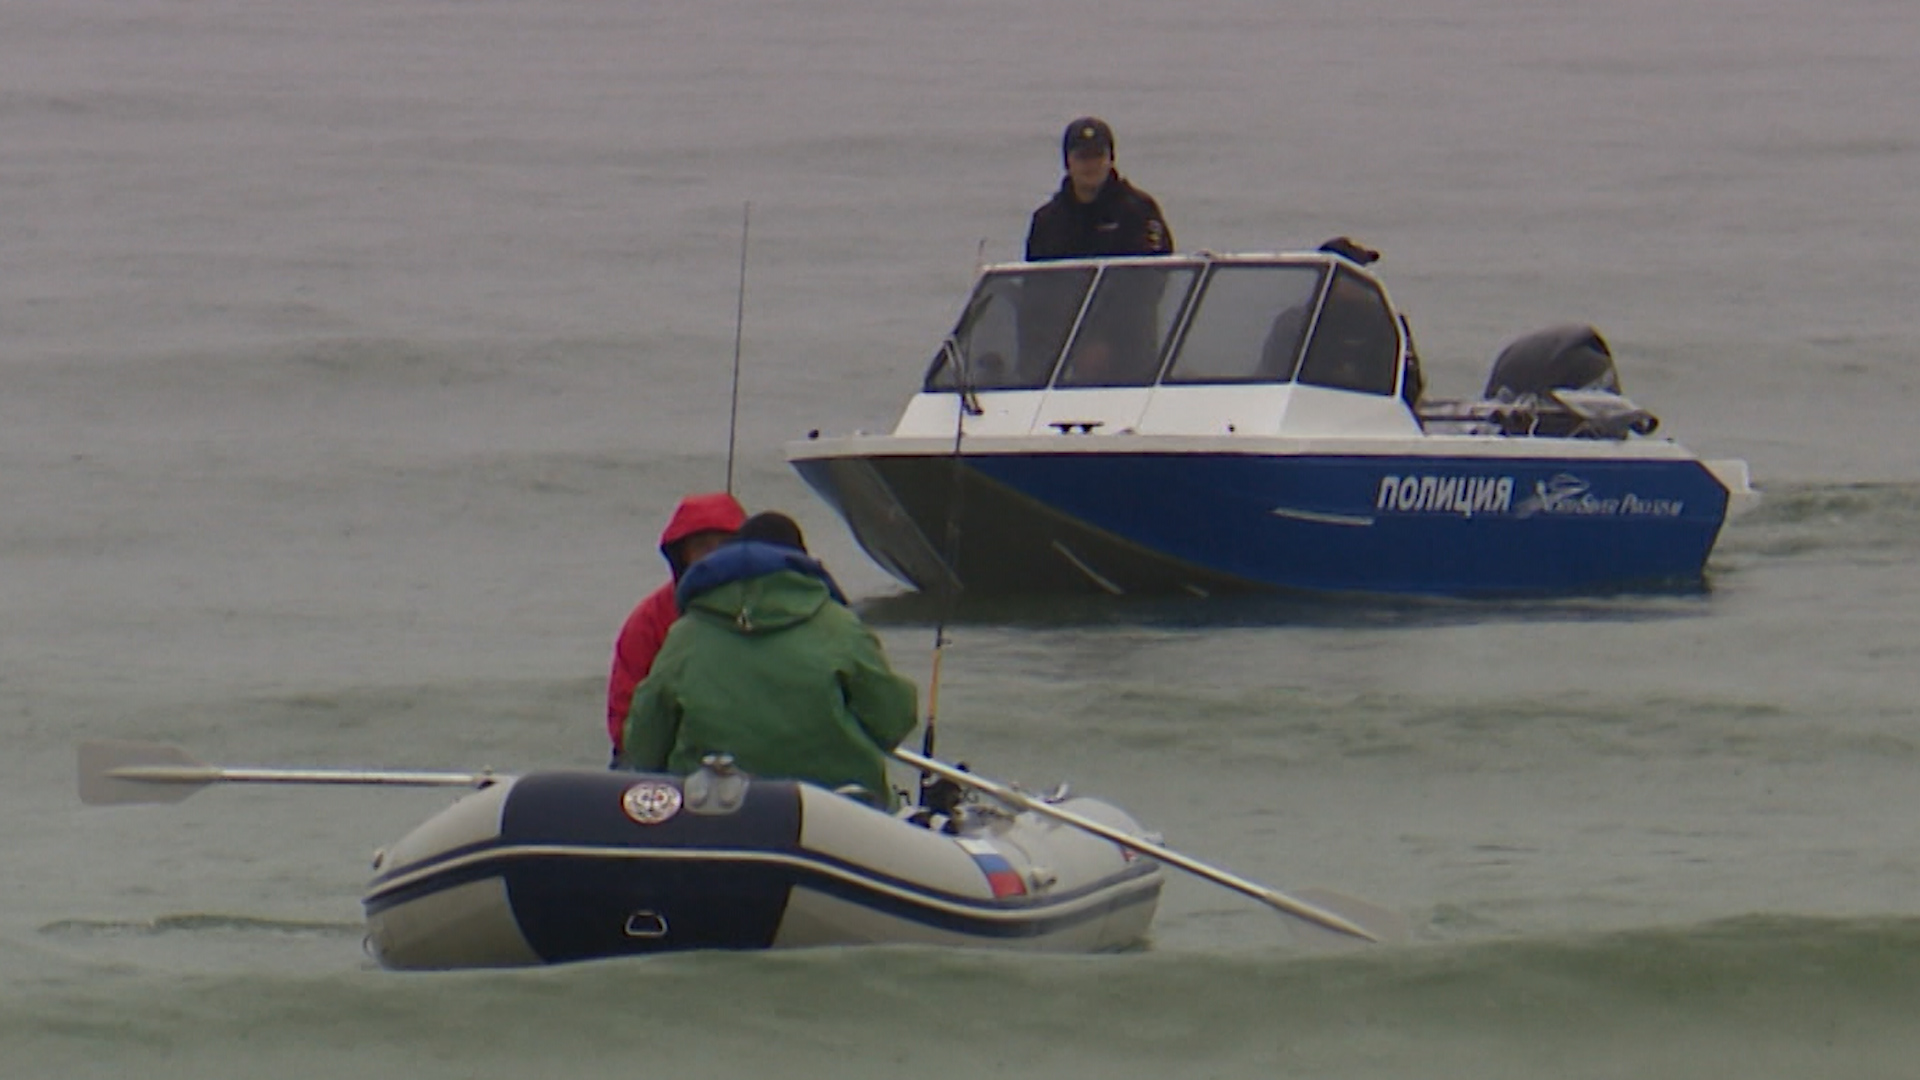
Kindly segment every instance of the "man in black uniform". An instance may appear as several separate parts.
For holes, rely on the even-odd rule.
[[[1160,207],[1151,196],[1130,184],[1114,168],[1114,136],[1108,124],[1091,116],[1075,120],[1065,130],[1062,147],[1066,173],[1058,192],[1032,215],[1026,253],[1028,261],[1089,256],[1166,254],[1174,251],[1173,239]]]

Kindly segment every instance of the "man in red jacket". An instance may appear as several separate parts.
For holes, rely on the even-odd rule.
[[[629,710],[636,687],[647,675],[671,625],[680,615],[675,598],[675,586],[686,568],[731,538],[746,518],[743,508],[730,493],[690,494],[680,502],[660,538],[659,548],[671,568],[671,578],[643,599],[627,618],[614,644],[607,700],[607,728],[615,759],[619,755]]]

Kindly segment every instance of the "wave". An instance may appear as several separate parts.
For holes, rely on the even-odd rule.
[[[0,1036],[16,1061],[57,1066],[85,1049],[91,1062],[130,1064],[164,1049],[147,1074],[218,1061],[224,1069],[257,1067],[298,1054],[327,1075],[406,1066],[413,1077],[616,1069],[650,1074],[820,1068],[858,1078],[940,1067],[973,1075],[1142,1076],[1520,1077],[1902,1075],[1920,1041],[1908,1022],[1920,998],[1920,917],[1831,919],[1762,914],[1713,922],[1613,933],[1387,948],[1320,957],[1282,949],[1060,957],[923,949],[820,950],[770,954],[692,954],[515,971],[397,974],[368,969],[192,975],[154,970],[26,981],[0,999]],[[254,920],[189,915],[162,932],[286,932],[284,927]]]
[[[234,914],[187,913],[161,916],[145,920],[62,919],[40,926],[38,932],[50,938],[76,940],[137,936],[219,933],[224,934],[269,934],[359,938],[366,931],[360,923],[274,919]]]
[[[1732,522],[1724,532],[1719,552],[1734,558],[1788,559],[1829,554],[1853,554],[1866,561],[1910,561],[1920,540],[1920,483],[1873,482],[1869,483],[1801,484],[1768,487],[1756,509]]]

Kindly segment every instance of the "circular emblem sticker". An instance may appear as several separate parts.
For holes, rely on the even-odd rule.
[[[673,784],[656,781],[644,781],[629,787],[622,795],[622,808],[630,819],[641,825],[653,825],[662,823],[674,817],[681,810],[683,799],[680,789]]]

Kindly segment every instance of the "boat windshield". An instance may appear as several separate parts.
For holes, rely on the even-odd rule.
[[[983,274],[953,331],[927,373],[925,388],[929,391],[955,391],[960,380],[975,390],[1034,389],[1046,386],[1097,271],[1093,266],[993,271]]]
[[[1287,382],[1294,377],[1326,269],[1322,264],[1217,264],[1203,286],[1166,383]]]
[[[1058,387],[1131,387],[1152,385],[1160,371],[1165,348],[1198,270],[1195,266],[1158,263],[1150,265],[1114,265],[1103,270],[1054,382]]]
[[[1394,393],[1402,350],[1399,325],[1378,284],[1334,260],[1222,262],[1165,258],[1012,266],[985,271],[949,337],[927,371],[923,388],[933,391],[1108,387],[1143,387],[1155,384],[1300,383],[1380,394]]]

